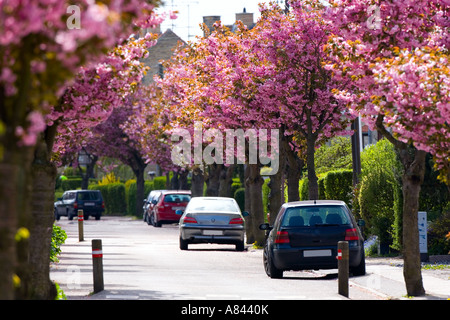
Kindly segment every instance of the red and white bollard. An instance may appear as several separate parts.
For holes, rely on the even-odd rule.
[[[348,298],[349,294],[349,247],[347,241],[339,241],[338,244],[337,258],[338,262],[338,293]]]
[[[102,241],[99,239],[93,239],[92,242],[92,250],[93,272],[93,277],[94,293],[97,293],[103,290],[104,290],[103,269],[103,264],[102,260],[103,256],[102,247]]]
[[[78,210],[78,224],[79,242],[84,241],[84,229],[83,225],[84,221],[84,213],[82,209]]]

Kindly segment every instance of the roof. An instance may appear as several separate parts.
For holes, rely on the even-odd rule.
[[[344,201],[336,200],[308,200],[306,201],[299,201],[289,202],[282,205],[285,207],[290,207],[303,206],[322,205],[346,205]]]

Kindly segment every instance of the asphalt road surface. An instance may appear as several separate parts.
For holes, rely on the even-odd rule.
[[[128,217],[102,217],[101,221],[89,220],[84,221],[84,241],[78,241],[78,220],[69,221],[64,217],[56,223],[66,231],[68,238],[61,248],[60,262],[51,266],[51,279],[59,284],[68,299],[125,300],[256,300],[281,300],[314,299],[337,300],[348,299],[338,294],[337,270],[327,270],[295,272],[285,272],[283,279],[270,279],[264,272],[262,261],[262,250],[248,246],[244,252],[236,252],[233,245],[200,244],[190,245],[188,251],[180,251],[178,242],[179,232],[176,224],[155,228],[146,224],[141,220],[133,220]],[[104,290],[93,295],[92,252],[91,239],[101,239],[103,248],[103,266]],[[386,298],[369,288],[371,279],[357,276],[360,285],[351,281],[349,298],[357,300],[369,300]]]

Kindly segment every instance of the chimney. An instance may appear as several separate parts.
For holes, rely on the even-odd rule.
[[[219,16],[204,16],[203,19],[203,23],[207,26],[211,33],[214,29],[213,26],[216,21],[220,21],[221,19],[221,17]],[[205,37],[208,35],[204,34]]]
[[[242,13],[236,13],[236,21],[240,20],[248,29],[250,29],[252,28],[254,23],[253,20],[253,13],[248,13],[246,12],[246,8],[244,8]]]

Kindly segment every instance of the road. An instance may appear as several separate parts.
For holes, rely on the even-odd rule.
[[[181,251],[178,246],[178,225],[165,225],[161,228],[155,228],[139,220],[133,220],[128,217],[102,217],[101,221],[89,220],[84,221],[84,242],[78,240],[78,221],[69,221],[64,217],[56,223],[66,231],[68,238],[61,249],[60,262],[51,266],[51,279],[60,284],[68,299],[87,299],[174,300],[178,299],[189,300],[243,300],[346,299],[337,293],[337,270],[326,270],[298,272],[285,272],[284,279],[271,279],[265,275],[262,263],[262,250],[248,246],[244,252],[236,252],[233,245],[222,245],[206,244],[190,245],[188,251]],[[91,239],[102,239],[105,291],[91,295],[93,288]],[[384,298],[371,290],[355,284],[350,287],[350,299],[361,300]]]

